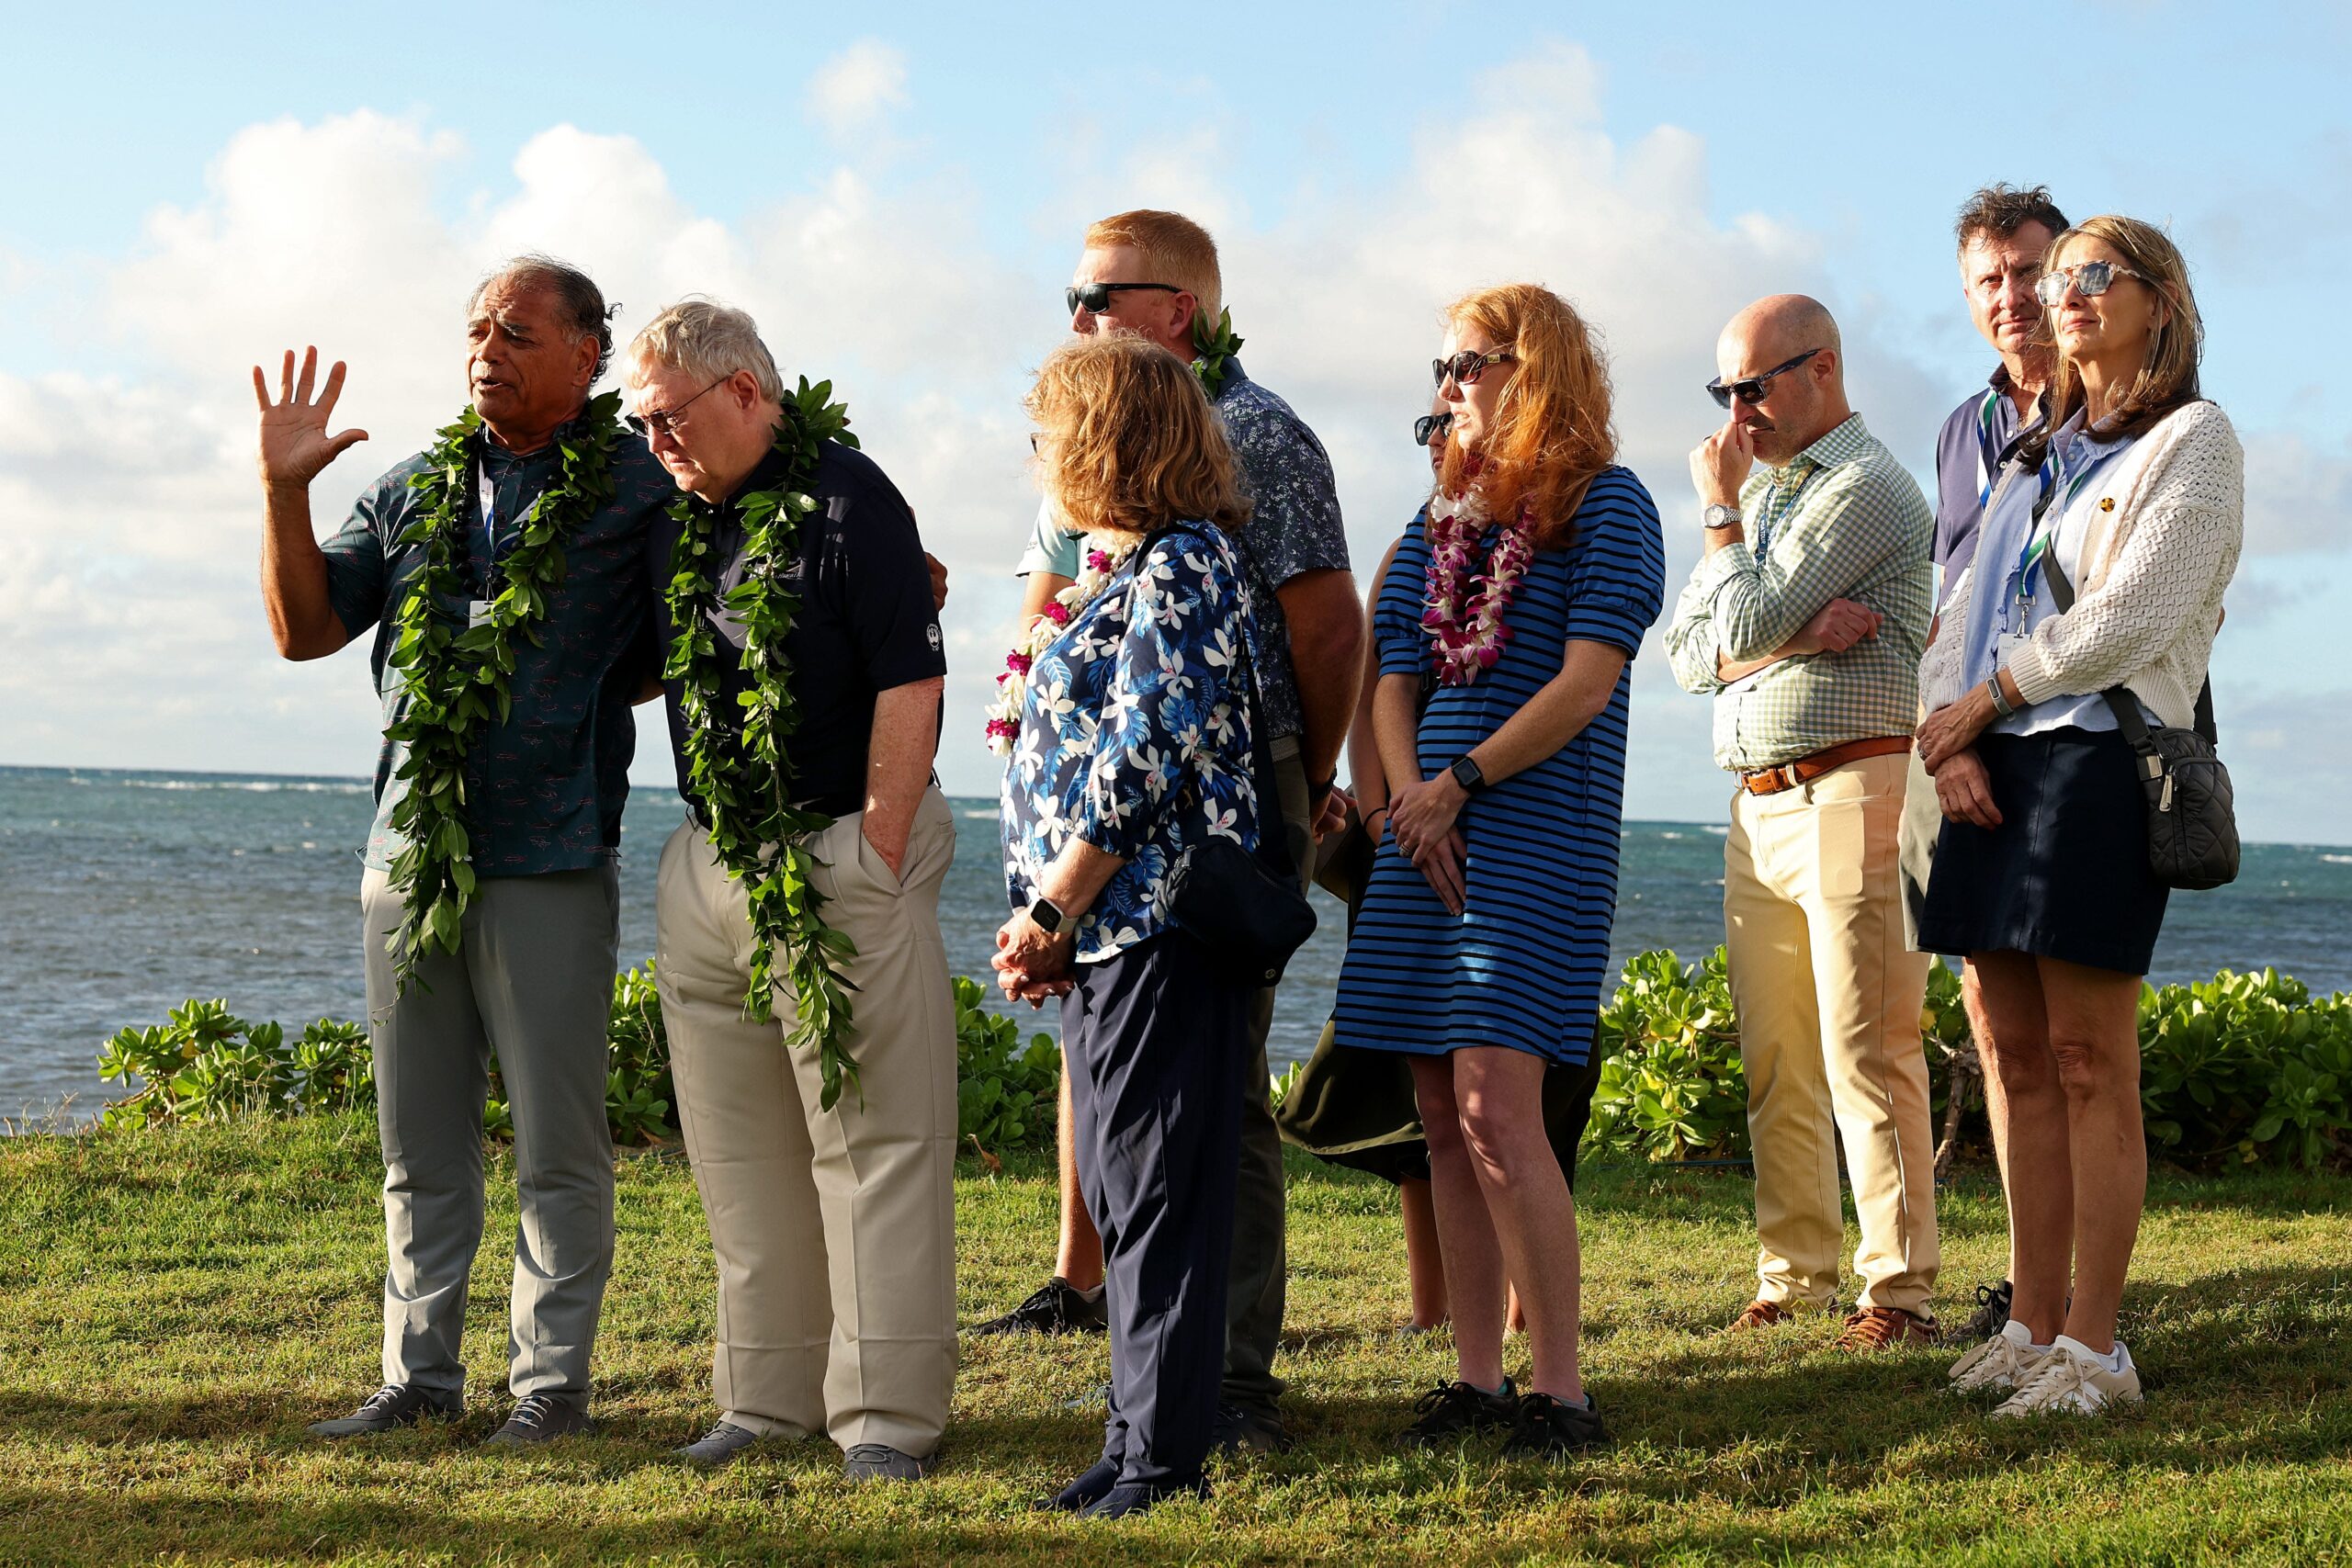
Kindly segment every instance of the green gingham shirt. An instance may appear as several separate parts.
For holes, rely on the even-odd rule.
[[[1749,538],[1704,556],[1680,596],[1666,639],[1671,665],[1684,690],[1714,696],[1713,746],[1717,765],[1739,773],[1774,767],[1848,741],[1910,734],[1918,719],[1917,671],[1933,613],[1932,513],[1916,480],[1854,414],[1777,469],[1758,469],[1743,487],[1740,500]],[[1884,617],[1879,633],[1846,651],[1792,657],[1728,684],[1718,677],[1718,657],[1734,663],[1768,656],[1837,597],[1859,602]]]

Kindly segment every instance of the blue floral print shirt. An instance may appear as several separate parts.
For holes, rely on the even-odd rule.
[[[1143,545],[1037,659],[1025,683],[1017,749],[1005,776],[1001,817],[1010,901],[1016,909],[1033,901],[1037,879],[1073,835],[1126,862],[1075,924],[1079,962],[1102,961],[1170,927],[1165,909],[1167,877],[1185,848],[1216,834],[1257,848],[1260,813],[1250,770],[1252,739],[1248,704],[1238,698],[1244,658],[1254,659],[1250,601],[1238,555],[1222,534],[1205,524],[1182,524]]]

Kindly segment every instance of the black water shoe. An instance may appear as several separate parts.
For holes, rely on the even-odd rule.
[[[1572,1404],[1543,1393],[1529,1393],[1519,1403],[1517,1420],[1500,1452],[1504,1459],[1532,1459],[1562,1463],[1578,1450],[1606,1445],[1611,1440],[1589,1396],[1584,1404]]]
[[[1102,1286],[1081,1292],[1057,1275],[1011,1312],[975,1326],[971,1331],[976,1337],[1032,1333],[1050,1335],[1107,1332],[1107,1311]]]
[[[1417,1419],[1397,1436],[1398,1445],[1409,1448],[1434,1447],[1456,1442],[1474,1434],[1509,1428],[1518,1421],[1520,1404],[1513,1383],[1507,1377],[1500,1393],[1489,1393],[1464,1381],[1440,1383],[1415,1402]]]

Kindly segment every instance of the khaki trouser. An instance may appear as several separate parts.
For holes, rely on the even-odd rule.
[[[1843,1233],[1833,1128],[1843,1145],[1861,1233],[1853,1267],[1862,1282],[1858,1303],[1926,1314],[1939,1264],[1928,1081],[1919,1030],[1928,960],[1905,944],[1897,861],[1908,761],[1900,754],[1858,760],[1801,787],[1769,795],[1735,795],[1727,841],[1724,896],[1731,985],[1739,1019],[1755,1167],[1761,1300],[1826,1307],[1835,1299]]]
[[[843,817],[810,841],[825,919],[854,940],[851,1049],[863,1085],[821,1111],[816,1053],[785,1046],[794,1008],[788,983],[777,990],[775,1021],[755,1023],[742,1013],[752,948],[745,892],[718,867],[706,835],[690,821],[672,834],[659,869],[657,971],[684,1137],[718,1258],[714,1394],[723,1419],[762,1435],[827,1435],[842,1447],[878,1442],[919,1457],[934,1451],[948,1415],[956,1362],[952,1163],[957,1122],[954,1011],[936,905],[955,850],[952,812],[935,786],[919,806],[899,878],[862,837],[862,814]]]

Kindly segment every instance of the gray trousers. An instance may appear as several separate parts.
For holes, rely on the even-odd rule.
[[[1232,1251],[1227,1286],[1227,1349],[1221,1402],[1261,1416],[1272,1416],[1285,1385],[1270,1370],[1277,1350],[1286,1300],[1285,1187],[1282,1140],[1271,1108],[1268,1048],[1275,990],[1270,987],[1252,991],[1249,1022],[1251,1054],[1242,1079],[1243,1100]],[[1283,829],[1303,890],[1311,884],[1315,855],[1307,803],[1309,785],[1294,740],[1283,739],[1272,746]]]
[[[461,1394],[465,1374],[459,1348],[469,1275],[485,1218],[482,1117],[492,1048],[513,1112],[519,1208],[510,1319],[509,1388],[518,1397],[540,1392],[584,1399],[590,1392],[590,1356],[614,1248],[614,1167],[605,1102],[608,1020],[618,942],[616,872],[611,867],[481,880],[464,922],[459,953],[428,956],[398,998],[386,939],[398,927],[402,905],[382,872],[368,871],[362,885],[366,976],[378,1090],[389,1265],[385,1280],[383,1379]]]

